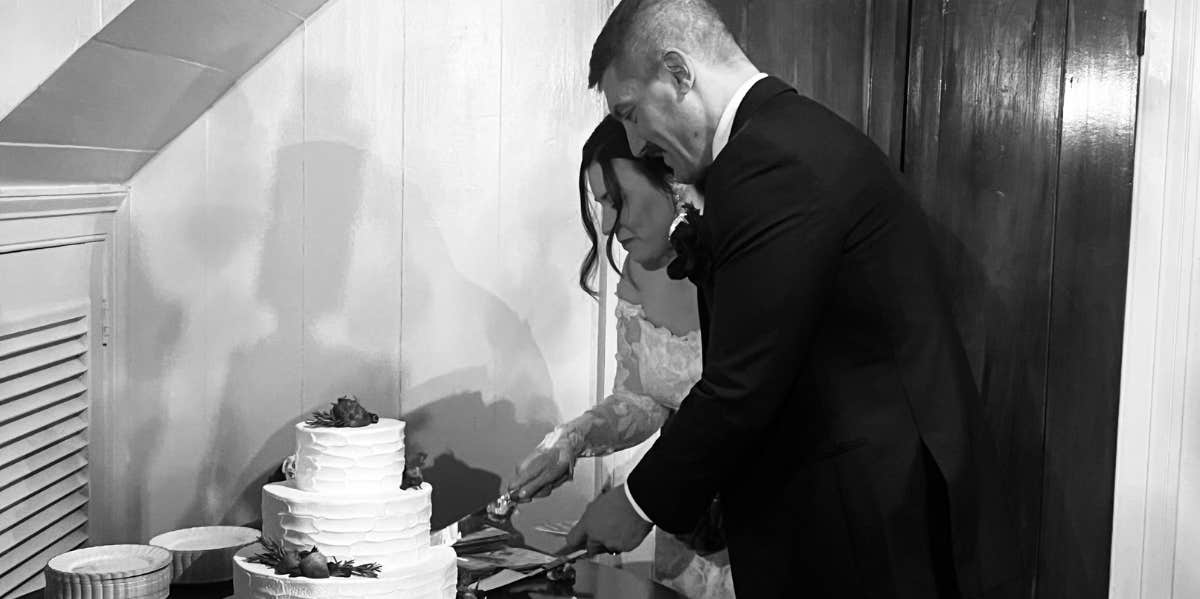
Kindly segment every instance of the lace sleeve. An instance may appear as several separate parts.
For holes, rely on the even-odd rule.
[[[551,434],[582,450],[578,455],[586,457],[605,455],[637,445],[648,438],[664,424],[669,409],[645,393],[641,381],[636,348],[641,335],[640,326],[636,319],[617,310],[617,364],[612,394],[597,405]]]

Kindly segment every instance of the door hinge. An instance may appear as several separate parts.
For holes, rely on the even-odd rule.
[[[100,329],[101,337],[100,341],[102,347],[108,347],[111,341],[111,312],[108,299],[104,298],[101,302],[101,318]]]
[[[1142,9],[1139,13],[1138,22],[1137,43],[1136,41],[1137,55],[1139,57],[1143,56],[1145,52],[1147,17],[1147,11]]]

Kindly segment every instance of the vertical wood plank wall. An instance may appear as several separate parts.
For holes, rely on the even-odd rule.
[[[384,416],[407,418],[409,447],[430,453],[436,522],[492,500],[517,463],[555,423],[581,413],[593,401],[595,303],[573,285],[585,246],[575,191],[579,147],[603,112],[601,99],[586,89],[587,54],[614,1],[466,0],[331,0],[131,181],[130,222],[128,419],[115,421],[113,433],[139,450],[119,457],[112,476],[128,483],[117,492],[99,542],[141,542],[170,528],[217,523],[241,524],[257,519],[261,484],[294,445],[292,426],[302,415],[350,392]],[[586,467],[555,497],[522,510],[518,522],[530,541],[554,550],[557,539],[528,534],[537,523],[574,517],[592,495],[593,479]]]
[[[718,0],[714,3],[759,69],[778,75],[867,131],[902,169],[930,218],[970,360],[1003,461],[1000,477],[1017,495],[1014,507],[1025,568],[1023,587],[1029,597],[1104,597],[1107,592],[1113,473],[1132,177],[1133,127],[1138,63],[1133,49],[1139,1],[941,0]]]

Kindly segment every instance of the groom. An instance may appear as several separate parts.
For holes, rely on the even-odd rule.
[[[626,483],[594,500],[568,538],[568,547],[622,552],[637,546],[653,524],[678,535],[691,531],[719,492],[737,596],[742,597],[995,597],[1014,584],[1018,559],[993,445],[982,417],[982,407],[936,268],[935,254],[923,215],[879,149],[856,128],[776,78],[761,74],[742,52],[712,7],[702,0],[622,0],[594,43],[588,81],[604,93],[611,113],[623,122],[634,153],[663,159],[681,181],[696,183],[706,198],[698,224],[704,260],[689,260],[703,309],[704,374]]]

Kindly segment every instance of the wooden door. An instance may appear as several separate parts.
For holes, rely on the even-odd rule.
[[[889,0],[712,0],[730,29],[759,69],[790,82],[801,93],[816,99],[865,131],[898,163],[901,153],[905,96],[905,70],[908,46],[908,3]]]
[[[719,0],[714,3],[759,69],[780,76],[865,130],[899,165],[927,213],[946,273],[956,316],[1001,454],[1003,471],[992,473],[1014,491],[1026,597],[1101,597],[1107,594],[1115,441],[1131,194],[1133,139],[1137,86],[1136,33],[1141,0],[817,0]]]

